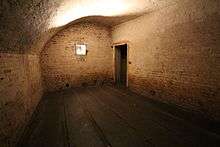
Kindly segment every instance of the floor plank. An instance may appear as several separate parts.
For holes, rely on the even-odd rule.
[[[142,99],[140,99],[140,96],[138,97],[134,95],[129,95],[128,92],[122,92],[122,90],[118,90],[114,88],[114,89],[110,87],[106,87],[101,90],[106,90],[107,88],[106,94],[110,91],[114,90],[113,91],[115,92],[111,94],[115,99],[119,100],[123,103],[127,103],[127,105],[130,105],[135,104],[134,110],[135,109],[137,109],[133,112],[139,112],[139,114],[148,114],[143,116],[148,119],[146,120],[151,120],[155,123],[169,131],[169,132],[165,134],[171,134],[172,138],[173,139],[177,138],[180,143],[189,146],[201,146],[201,144],[204,146],[218,146],[219,140],[215,138],[218,137],[210,132],[207,132],[207,131],[192,125],[187,122],[184,121],[159,109],[147,101]],[[140,117],[140,115],[137,116]]]
[[[93,126],[93,125],[88,116],[84,110],[82,106],[79,101],[76,97],[72,92],[68,92],[64,94],[63,95],[65,105],[65,109],[67,121],[68,134],[69,140],[69,145],[72,147],[72,146],[89,147],[87,146],[96,147],[104,147],[106,146],[104,142],[103,142]]]
[[[118,89],[111,87],[104,87],[100,88],[80,88],[52,93],[49,94],[44,97],[38,107],[24,133],[17,147],[46,147],[50,146],[57,147],[159,147],[163,146],[176,147],[193,147],[197,146],[201,147],[205,146],[216,147],[220,145],[220,138],[218,135],[210,133],[209,131],[202,129],[164,111],[148,101],[135,94],[133,94],[125,90]]]
[[[207,133],[207,131],[203,131],[203,130],[194,126],[190,125],[186,122],[169,114],[163,112],[156,107],[146,101],[141,100],[137,97],[131,96],[126,93],[122,93],[121,91],[117,91],[116,93],[113,93],[109,95],[118,102],[113,104],[113,102],[109,102],[109,104],[114,105],[112,106],[119,104],[121,99],[121,105],[126,104],[132,106],[132,104],[135,104],[133,109],[136,109],[132,112],[128,112],[129,115],[133,113],[134,117],[135,115],[139,118],[142,116],[141,120],[137,121],[138,123],[143,122],[142,124],[144,125],[150,122],[151,122],[150,126],[155,126],[152,124],[159,125],[155,128],[163,127],[167,132],[165,133],[167,138],[168,137],[173,139],[171,140],[178,140],[178,141],[181,145],[188,146],[201,146],[201,144],[204,146],[218,146],[216,145],[219,141],[214,138],[217,136],[210,134],[212,133]],[[148,126],[142,126],[142,128],[147,129],[147,127]],[[170,139],[165,139],[166,143]],[[160,136],[156,136],[152,138],[157,138]],[[153,132],[158,132],[155,130],[153,130]],[[134,125],[138,127],[140,125]],[[175,147],[178,144],[174,144]],[[173,144],[172,142],[169,146]],[[106,91],[109,93],[109,90]],[[141,114],[144,114],[143,117]],[[117,110],[121,110],[123,109],[119,109]],[[125,113],[123,114],[126,114],[126,110]],[[161,128],[160,131],[162,130]],[[208,138],[206,137],[209,136]]]
[[[43,99],[43,101],[41,105],[40,104],[39,112],[35,117],[33,121],[35,125],[31,124],[27,127],[31,128],[25,132],[28,132],[24,136],[21,143],[20,142],[18,146],[37,147],[48,147],[48,143],[49,144],[54,147],[63,147],[67,146],[66,143],[65,139],[64,118],[63,103],[59,96],[53,95],[49,95],[51,96],[47,96],[47,99]]]
[[[124,124],[125,123],[113,113],[107,109],[105,108],[108,108],[104,106],[97,102],[92,95],[88,94],[89,93],[83,90],[84,91],[77,92],[78,95],[84,105],[91,114],[95,120],[98,126],[99,126],[106,136],[107,140],[109,140],[111,146],[120,147],[124,146],[128,147],[132,147],[137,146],[137,147],[150,146],[148,142],[146,142],[140,138],[136,135],[135,136],[135,131],[130,127],[129,126]]]

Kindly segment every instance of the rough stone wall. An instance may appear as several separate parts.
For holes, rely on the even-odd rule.
[[[35,54],[39,54],[42,48],[47,41],[58,31],[63,28],[52,24],[57,21],[57,15],[64,13],[75,6],[76,6],[76,9],[82,7],[85,12],[84,5],[90,2],[89,0],[1,0],[0,3],[0,51],[9,52],[26,53]],[[129,13],[134,12],[133,15],[141,15],[138,13],[142,13],[146,11],[151,11],[161,7],[164,7],[181,0],[168,0],[164,1],[158,0],[150,1],[152,0],[141,0],[142,4],[140,6],[140,1],[137,2],[133,1],[133,3],[139,7],[132,8],[131,6]],[[123,21],[123,22],[131,18],[132,16],[126,15],[123,17],[103,19],[101,17],[100,21],[110,25],[118,24]],[[80,12],[78,18],[86,17],[81,14]],[[98,2],[94,1],[91,1],[92,5]],[[102,14],[100,11],[99,13],[90,15],[98,15]],[[64,10],[65,6],[70,6],[65,9]],[[75,20],[69,20],[70,22]]]
[[[42,91],[40,70],[39,57],[34,55],[14,54],[4,53],[0,53],[0,146],[9,146],[14,145],[27,122],[32,114],[42,95]]]
[[[112,60],[113,54],[111,46],[111,34],[110,28],[96,24],[88,23],[81,23],[72,25],[56,34],[47,44],[43,50],[41,54],[41,59],[42,73],[44,84],[44,89],[47,91],[51,91],[68,88],[69,87],[100,85],[112,82],[112,71],[113,67],[112,64]],[[86,56],[81,58],[75,54],[74,44],[78,42],[86,43],[88,52]]]
[[[187,109],[205,116],[210,119],[219,121],[220,119],[220,63],[220,0],[185,0],[180,3],[151,13],[133,20],[114,27],[113,30],[113,43],[124,42],[128,42],[129,46],[129,60],[131,63],[129,66],[129,87],[137,92],[152,98],[158,100],[168,103],[173,103]]]
[[[52,20],[61,1],[61,0],[54,1],[54,0],[24,0],[1,0],[0,3],[0,51],[9,53],[10,52],[15,52],[20,53],[27,52],[32,54],[39,53],[41,49],[44,44],[55,32],[55,28],[50,28],[50,23]]]

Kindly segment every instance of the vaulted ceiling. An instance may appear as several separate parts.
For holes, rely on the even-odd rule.
[[[167,6],[176,4],[178,0],[0,0],[0,52],[23,53],[38,54],[42,49],[45,43],[57,32],[68,24],[76,21],[82,21],[87,20],[99,22],[109,26],[113,26],[124,22],[144,14],[163,8]]]

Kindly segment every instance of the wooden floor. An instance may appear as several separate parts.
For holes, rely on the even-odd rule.
[[[218,136],[184,121],[170,114],[163,111],[159,108],[155,106],[146,99],[144,99],[128,91],[109,87],[103,87],[101,88],[84,88],[53,93],[44,97],[34,115],[18,145],[20,147],[146,147],[156,146],[163,147],[209,147],[220,146],[220,141]]]

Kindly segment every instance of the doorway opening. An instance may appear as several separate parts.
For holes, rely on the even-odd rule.
[[[115,81],[117,86],[123,86],[127,87],[127,44],[122,44],[124,45],[119,45],[115,46]]]

